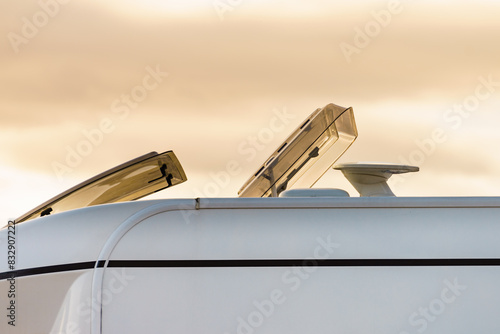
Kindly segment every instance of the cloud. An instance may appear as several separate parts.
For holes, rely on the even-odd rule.
[[[132,88],[141,78],[145,67],[159,65],[171,74],[170,80],[148,102],[151,106],[192,107],[208,106],[216,116],[221,104],[239,104],[243,101],[309,96],[335,95],[358,103],[383,99],[424,97],[429,94],[451,97],[466,86],[468,81],[497,69],[498,43],[494,43],[499,30],[490,17],[470,17],[457,23],[458,9],[451,9],[448,17],[424,17],[419,8],[409,8],[393,18],[390,24],[348,65],[339,48],[341,42],[352,42],[355,27],[362,27],[371,19],[369,6],[351,18],[329,6],[329,15],[321,15],[316,19],[297,17],[274,18],[253,16],[243,17],[237,21],[221,22],[210,16],[180,19],[165,14],[165,20],[132,18],[91,6],[87,7],[77,3],[69,3],[40,33],[34,40],[21,48],[20,55],[2,52],[1,67],[3,75],[0,88],[6,94],[0,106],[5,112],[4,124],[22,125],[33,119],[34,124],[44,123],[75,116],[85,121],[88,115],[108,109],[113,99]],[[46,117],[25,117],[26,113],[36,115],[35,109],[42,109]],[[373,10],[384,9],[374,5]]]
[[[492,74],[500,79],[497,13],[498,4],[486,1],[453,3],[421,1],[405,3],[403,10],[348,62],[339,47],[341,43],[354,43],[357,28],[361,29],[374,20],[373,11],[379,13],[387,8],[387,1],[371,1],[341,4],[312,1],[304,9],[300,2],[244,2],[225,15],[224,21],[220,20],[210,1],[196,2],[197,9],[190,12],[188,8],[170,11],[167,6],[152,12],[144,7],[136,12],[131,2],[122,7],[114,1],[104,5],[92,0],[84,3],[73,1],[60,8],[60,12],[15,54],[6,37],[0,43],[5,52],[0,53],[0,101],[2,154],[10,165],[21,170],[41,170],[55,178],[51,163],[65,160],[68,146],[74,149],[85,137],[82,132],[97,128],[103,119],[110,118],[114,128],[74,170],[75,176],[91,175],[151,150],[174,149],[184,157],[181,161],[198,175],[223,169],[228,160],[239,158],[236,149],[240,143],[266,125],[274,108],[286,108],[298,117],[253,160],[244,166],[250,173],[298,123],[315,109],[330,102],[354,107],[361,136],[346,157],[355,160],[385,160],[398,162],[398,156],[414,149],[414,141],[441,124],[439,119],[444,111],[474,92],[478,77]],[[142,83],[148,66],[168,72],[168,77],[122,120],[112,109],[113,103]],[[40,9],[38,4],[25,2],[7,3],[0,4],[1,36],[22,31],[23,17],[30,18]],[[432,157],[427,164],[437,170],[448,161]],[[460,154],[455,147],[446,154]],[[147,3],[154,9],[154,1]]]

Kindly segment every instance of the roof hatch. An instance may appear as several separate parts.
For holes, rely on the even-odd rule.
[[[346,108],[333,104],[328,105],[313,112],[278,148],[243,186],[238,193],[240,197],[277,197],[282,191],[293,188],[311,188],[316,182],[352,144],[357,136],[357,131],[352,108]]]
[[[174,186],[187,180],[186,176],[181,165],[172,151],[162,153],[152,152],[144,155],[101,173],[71,188],[33,209],[16,220],[17,223],[51,214],[89,206],[126,201],[135,200],[169,187]]]

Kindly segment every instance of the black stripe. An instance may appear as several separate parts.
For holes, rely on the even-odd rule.
[[[386,266],[391,267],[414,266],[500,266],[500,259],[487,259],[470,258],[468,259],[322,259],[260,259],[216,260],[116,260],[108,262],[108,267],[133,268],[156,268],[160,267],[167,268],[195,268],[218,267],[281,267],[304,266],[339,267],[381,267]]]
[[[79,270],[87,269],[91,269],[95,267],[96,262],[82,262],[78,263],[74,263],[57,265],[41,267],[22,269],[5,272],[0,273],[0,280],[5,279],[36,275],[52,273]]]
[[[334,267],[424,267],[441,266],[445,267],[454,266],[500,266],[500,258],[453,258],[451,259],[322,259],[246,259],[224,260],[113,260],[108,262],[108,267],[115,268],[227,268],[260,267],[282,267],[305,266]],[[16,270],[7,272],[0,273],[0,280],[15,277],[20,277],[78,270],[98,268],[104,268],[105,261],[101,260],[97,262],[85,262],[50,266]]]

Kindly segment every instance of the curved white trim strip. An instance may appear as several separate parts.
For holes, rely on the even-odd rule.
[[[95,265],[105,260],[105,265],[101,268],[95,267],[92,282],[92,301],[102,300],[103,281],[104,273],[109,261],[110,256],[117,244],[132,228],[146,219],[158,214],[178,210],[196,210],[196,200],[171,200],[147,207],[135,213],[120,224],[109,237],[102,248]],[[99,302],[99,308],[91,307],[91,334],[102,334],[102,306]]]

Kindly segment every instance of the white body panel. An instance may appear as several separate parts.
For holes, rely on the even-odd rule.
[[[0,333],[232,333],[444,333],[499,332],[500,326],[495,316],[500,306],[500,221],[500,198],[280,198],[274,199],[219,199],[144,201],[93,207],[41,218],[17,226],[17,272],[16,327],[9,326],[5,320],[0,324]],[[0,282],[2,296],[8,289],[9,281],[4,278]],[[85,264],[77,269],[60,266],[75,263]],[[5,244],[6,229],[0,231],[0,242]],[[0,273],[8,273],[4,260],[0,265]],[[52,272],[40,273],[41,268],[53,268]]]

